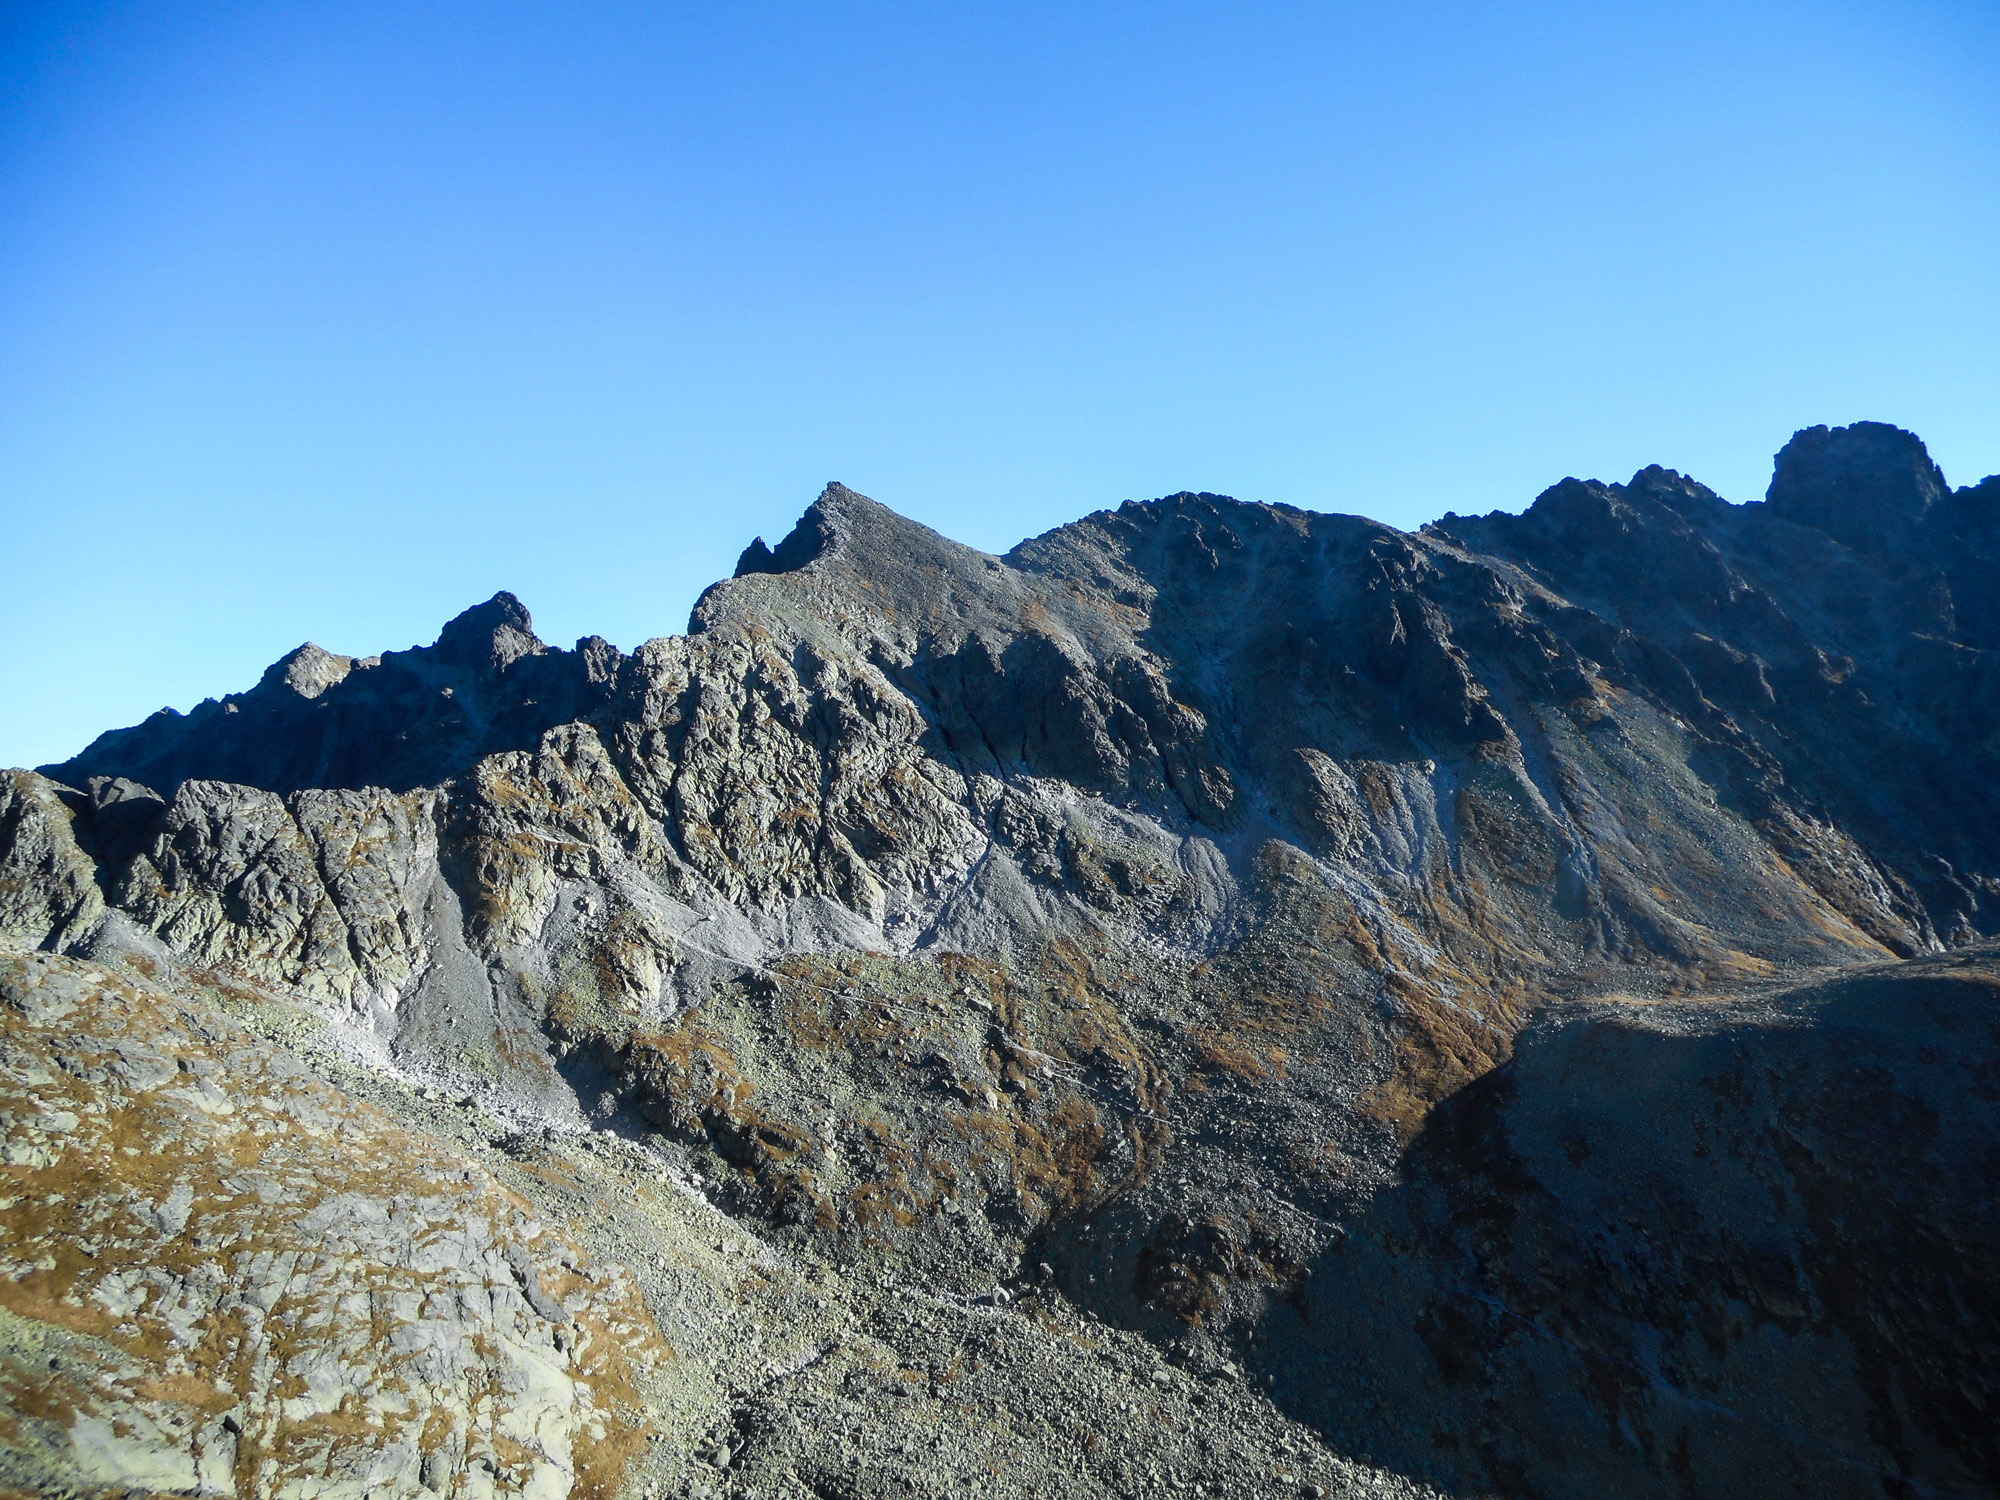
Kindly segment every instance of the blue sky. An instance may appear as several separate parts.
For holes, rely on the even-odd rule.
[[[599,632],[624,647],[684,628],[688,606],[758,532],[775,541],[829,477],[990,550],[1118,501],[1196,487],[1414,525],[1450,509],[1518,508],[1564,474],[1623,479],[1648,461],[1683,468],[1737,501],[1761,497],[1771,455],[1798,425],[1876,417],[1918,430],[1955,484],[2000,469],[2000,6],[1982,3],[1104,5],[37,3],[0,8],[0,765],[65,757],[99,730],[240,688],[301,639],[356,653],[429,641],[447,616],[505,586],[523,596],[550,641]]]

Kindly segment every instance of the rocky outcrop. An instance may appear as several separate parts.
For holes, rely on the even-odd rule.
[[[516,1144],[626,1131],[785,1257],[823,1258],[842,1288],[895,1284],[997,1317],[996,1286],[1140,1335],[1195,1378],[1228,1382],[1295,1447],[1304,1422],[1360,1455],[1511,1493],[1645,1486],[1686,1458],[1705,1488],[1764,1484],[1706,1418],[1661,1415],[1680,1397],[1736,1411],[1741,1355],[1695,1350],[1606,1419],[1589,1390],[1491,1332],[1424,1333],[1449,1288],[1457,1319],[1516,1291],[1478,1280],[1576,1237],[1546,1195],[1468,1160],[1424,1177],[1461,1117],[1526,1138],[1565,1086],[1516,1044],[1539,1007],[1615,996],[1697,1012],[1781,977],[1973,949],[2000,932],[2000,746],[1993,737],[1998,479],[1953,492],[1910,433],[1866,423],[1801,433],[1781,452],[1768,501],[1740,507],[1661,467],[1619,484],[1563,480],[1521,515],[1449,516],[1420,532],[1192,492],[1094,514],[996,557],[961,546],[833,484],[775,549],[758,542],[696,605],[688,632],[624,653],[597,639],[551,648],[507,594],[450,621],[435,645],[356,660],[301,646],[248,691],[103,736],[72,761],[0,782],[0,935],[17,948],[97,963],[120,982],[219,987],[258,1014],[314,1016],[315,1056],[478,1103]],[[1683,1277],[1646,1304],[1563,1303],[1563,1338],[1611,1371],[1645,1363],[1682,1329],[1657,1310],[1693,1285]],[[813,1468],[764,1398],[739,1406],[724,1453],[831,1493],[886,1493],[879,1467]],[[1855,1463],[1928,1484],[1987,1473],[1955,1436],[1914,1441],[1863,1391],[1871,1434]],[[1299,1318],[1404,1351],[1393,1412]],[[1390,1275],[1360,1247],[1380,1241],[1413,1301],[1322,1304],[1322,1288]],[[1748,1199],[1717,1187],[1710,1248],[1744,1241]],[[1806,1145],[1841,1173],[1880,1174],[1857,1139]],[[1732,1032],[1755,1057],[1790,1058],[1784,1020]],[[1920,1288],[1899,1339],[1949,1339]],[[1507,1408],[1479,1416],[1453,1383],[1474,1367]],[[1518,1419],[1542,1381],[1561,1388],[1545,1429]],[[679,1432],[724,1419],[711,1393],[678,1408]],[[1789,1383],[1826,1350],[1809,1341],[1768,1367]],[[1496,1213],[1539,1228],[1467,1250]],[[1102,1485],[1143,1486],[1145,1468],[1105,1459]],[[570,1154],[522,1192],[589,1175]],[[1668,1067],[1634,1042],[1629,1068]],[[1128,1376],[1090,1366],[1100,1394]]]
[[[1785,519],[1820,530],[1846,545],[1863,551],[1886,550],[1907,536],[1950,491],[1943,476],[1916,435],[1883,423],[1861,422],[1845,428],[1815,427],[1799,431],[1779,454],[1765,503]]]
[[[105,913],[97,863],[79,844],[75,825],[89,805],[73,791],[33,774],[16,770],[0,773],[0,938],[28,947],[73,943],[102,923]]]
[[[628,1413],[637,1376],[670,1354],[628,1275],[599,1268],[491,1178],[324,1085],[299,1063],[202,1004],[71,959],[0,955],[5,1044],[0,1090],[8,1181],[0,1259],[0,1399],[11,1418],[0,1440],[0,1477],[33,1492],[313,1496],[613,1494],[636,1441]]]
[[[392,1007],[427,960],[423,915],[424,896],[436,877],[437,835],[432,794],[393,795],[379,789],[300,791],[288,796],[214,781],[185,781],[160,815],[154,835],[131,859],[112,890],[116,906],[159,936],[173,952],[193,962],[353,1008]]]

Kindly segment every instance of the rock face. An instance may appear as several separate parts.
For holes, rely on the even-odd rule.
[[[371,1151],[464,1160],[455,1206],[417,1186],[274,1196],[387,1297],[453,1298],[500,1420],[543,1435],[477,1450],[464,1358],[394,1414],[366,1402],[404,1376],[357,1329],[362,1303],[298,1304],[342,1435],[321,1440],[276,1367],[234,1393],[229,1466],[135,1394],[179,1345],[123,1345],[90,1411],[139,1410],[195,1467],[155,1488],[257,1494],[410,1483],[442,1493],[671,1483],[763,1493],[1144,1493],[1179,1482],[1250,1494],[1395,1486],[1367,1463],[1470,1490],[1557,1495],[1991,1489],[1994,1224],[1951,1211],[1953,1184],[1996,1177],[1986,942],[2000,932],[1998,478],[1953,492],[1912,434],[1870,423],[1796,435],[1762,504],[1734,506],[1668,469],[1619,485],[1563,480],[1520,516],[1448,517],[1421,532],[1194,493],[1098,513],[995,557],[961,547],[835,484],[774,549],[755,541],[678,638],[547,647],[511,594],[466,611],[431,646],[354,660],[303,645],[248,691],[104,735],[72,761],[0,780],[0,937],[22,953],[16,987],[57,984],[168,1034],[210,1010],[265,1037],[235,1107],[292,1065],[385,1107]],[[81,1415],[16,1426],[19,1471],[113,1486],[72,1452]],[[702,1262],[715,1209],[764,1265],[756,1294],[658,1268]],[[637,1280],[595,1279],[465,1185],[491,1182]],[[592,1287],[595,1344],[566,1332],[546,1390],[506,1363]],[[176,1161],[196,1144],[122,1092],[102,1112]],[[94,1232],[9,1206],[7,1254]],[[917,1411],[956,1433],[929,1469],[901,1455]],[[1153,1445],[1204,1400],[1228,1442]],[[1074,1319],[1081,1362],[1059,1374],[1034,1340]],[[450,1213],[489,1226],[418,1256],[424,1224]],[[252,1273],[218,1252],[174,1270],[232,1288]],[[504,1261],[529,1313],[480,1302]],[[1870,975],[1757,1002],[1791,975]],[[21,1411],[85,1412],[68,1394],[10,1397]],[[997,1404],[1021,1442],[971,1436]],[[330,1183],[360,1167],[314,1136]],[[212,1122],[199,1152],[243,1154]]]
[[[0,1075],[11,1214],[0,1273],[0,1320],[8,1326],[0,1383],[13,1422],[0,1453],[34,1489],[351,1496],[379,1493],[611,1493],[631,1446],[632,1369],[663,1357],[659,1333],[628,1275],[600,1273],[493,1180],[345,1099],[291,1059],[209,1009],[81,962],[39,954],[0,957],[0,1005],[6,1008],[5,1066]]]
[[[1885,551],[1919,525],[1950,492],[1942,474],[1915,435],[1882,423],[1864,422],[1839,430],[1821,426],[1799,431],[1780,454],[1766,500],[1771,509],[1786,519],[1824,531],[1846,545],[1868,551]]]

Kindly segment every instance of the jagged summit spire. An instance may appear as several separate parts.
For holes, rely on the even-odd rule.
[[[751,574],[778,574],[799,570],[823,555],[840,531],[840,517],[845,510],[856,503],[887,510],[836,480],[830,480],[793,528],[774,550],[759,536],[740,554],[733,576],[738,578]]]
[[[441,659],[472,668],[503,667],[525,655],[536,654],[546,649],[533,630],[530,613],[516,596],[503,589],[486,601],[465,610],[445,625],[432,649]]]

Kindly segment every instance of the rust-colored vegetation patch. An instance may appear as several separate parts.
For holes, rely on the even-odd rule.
[[[1283,1048],[1253,1046],[1222,1032],[1198,1029],[1187,1034],[1198,1067],[1211,1072],[1225,1072],[1248,1082],[1263,1082],[1283,1079],[1288,1055]]]
[[[1297,850],[1273,843],[1260,856],[1268,920],[1246,944],[1196,973],[1196,982],[1218,1024],[1189,1033],[1199,1082],[1266,1085],[1283,1079],[1301,1048],[1339,1046],[1384,1070],[1360,1101],[1361,1111],[1409,1139],[1433,1105],[1505,1060],[1526,1014],[1534,955],[1515,950],[1506,934],[1510,920],[1483,907],[1476,879],[1411,894],[1422,919],[1411,926],[1388,908],[1365,909],[1326,882]],[[1528,833],[1507,809],[1482,799],[1479,814],[1495,838],[1528,839]],[[1349,1021],[1346,1034],[1329,1032],[1336,992],[1367,995],[1363,1010],[1350,1005],[1346,1014],[1379,1018]],[[1526,869],[1541,857],[1527,844],[1496,852]]]
[[[1406,975],[1385,975],[1385,985],[1397,1003],[1390,1039],[1394,1071],[1359,1101],[1363,1112],[1394,1127],[1403,1139],[1412,1139],[1431,1107],[1506,1060],[1526,1009],[1524,993],[1489,1001],[1485,1015],[1475,1014],[1441,994],[1435,985],[1411,981]]]
[[[809,1148],[810,1137],[800,1126],[767,1115],[750,1102],[756,1089],[718,1037],[690,1022],[665,1031],[633,1036],[625,1053],[629,1072],[637,1087],[641,1110],[667,1130],[683,1137],[704,1136],[730,1164],[751,1170],[787,1162]]]
[[[626,1075],[652,1120],[684,1139],[708,1145],[755,1183],[772,1218],[852,1245],[885,1245],[944,1216],[983,1213],[1026,1233],[1062,1213],[1101,1202],[1150,1165],[1170,1137],[1163,1114],[1172,1089],[1131,1030],[1115,994],[1143,978],[1076,943],[1050,943],[1020,970],[962,952],[907,959],[872,953],[788,956],[766,974],[738,981],[674,1027],[632,1035],[624,1048]]]

